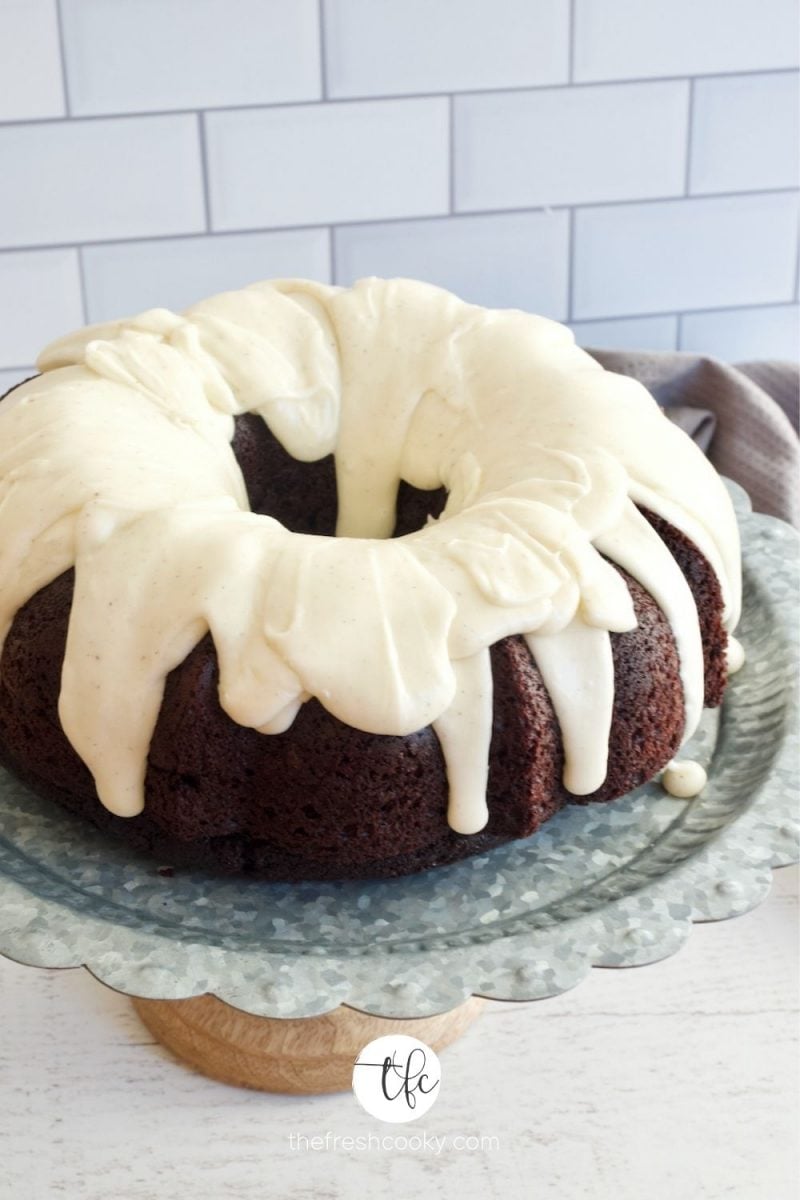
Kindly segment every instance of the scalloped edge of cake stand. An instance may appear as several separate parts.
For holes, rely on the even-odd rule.
[[[323,951],[297,955],[289,962],[277,951],[255,954],[225,947],[175,940],[152,930],[134,930],[31,893],[13,879],[0,875],[0,953],[24,964],[46,967],[85,966],[99,981],[124,994],[146,1000],[184,1000],[209,995],[251,1016],[287,1019],[316,1017],[344,1006],[375,1017],[411,1020],[447,1012],[474,996],[507,1001],[529,1001],[559,994],[578,984],[592,967],[640,966],[668,957],[685,943],[693,922],[723,920],[746,912],[762,901],[769,891],[773,868],[796,862],[800,852],[800,832],[797,809],[799,745],[795,675],[798,640],[796,555],[799,535],[781,521],[751,512],[745,492],[729,483],[739,513],[748,558],[766,580],[769,614],[785,651],[763,711],[778,712],[780,728],[771,730],[776,743],[766,776],[758,781],[748,807],[688,859],[623,895],[535,931],[520,923],[473,928],[463,944],[433,945],[405,943],[399,950],[357,958]],[[759,713],[752,713],[750,737],[760,738]]]

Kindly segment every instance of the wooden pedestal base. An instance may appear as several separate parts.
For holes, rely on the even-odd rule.
[[[403,1033],[416,1037],[437,1051],[459,1037],[481,1012],[484,1001],[474,996],[453,1010],[430,1017],[399,1020],[368,1015],[344,1006],[318,1017],[295,1019],[266,1018],[249,1015],[211,996],[203,996],[185,1000],[133,999],[134,1008],[149,1031],[175,1055],[208,1076],[231,1085],[278,1093],[313,1094],[347,1090],[351,1085],[353,1064],[360,1050],[371,1040],[389,1033]]]

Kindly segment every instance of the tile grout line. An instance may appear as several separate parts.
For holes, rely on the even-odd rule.
[[[565,81],[560,83],[528,84],[505,87],[456,89],[452,94],[465,96],[508,95],[530,92],[582,89],[600,87],[620,87],[664,83],[675,83],[756,76],[795,75],[797,68],[767,68],[754,70],[691,75],[681,75]],[[376,104],[427,99],[440,99],[450,94],[445,91],[427,91],[385,94],[379,96],[363,95],[312,97],[296,100],[272,101],[264,100],[246,104],[212,105],[205,108],[205,112],[230,112],[344,105],[349,104]],[[121,112],[113,111],[69,115],[69,122],[66,118],[42,117],[21,118],[0,122],[0,129],[5,127],[82,122],[190,115],[196,111],[185,104],[173,108],[161,109],[140,109]]]
[[[334,286],[337,281],[337,273],[338,269],[336,248],[335,229],[334,225],[328,225],[328,250],[329,260],[330,282]]]
[[[321,101],[329,101],[329,93],[327,63],[327,44],[324,0],[318,0],[317,9],[320,77],[321,93]]]
[[[211,215],[210,183],[208,165],[207,134],[204,111],[198,111],[196,115],[199,146],[205,224],[206,232],[210,234],[212,230]]]
[[[574,298],[575,264],[575,210],[572,206],[568,211],[568,230],[567,253],[568,257],[567,294],[567,306],[568,320],[573,320]]]
[[[618,314],[607,316],[599,315],[591,317],[568,319],[565,323],[581,325],[598,323],[611,324],[657,318],[675,318],[680,328],[684,318],[698,315],[719,314],[732,314],[753,309],[764,309],[790,307],[795,307],[795,300],[773,302],[771,301],[701,309],[689,309],[679,312],[663,310],[658,312]],[[0,364],[0,372],[15,372],[32,371],[36,369],[34,364]],[[334,227],[330,227],[330,233],[334,234]],[[680,336],[677,347],[680,348]]]
[[[448,97],[448,191],[449,211],[450,215],[455,215],[455,98],[451,93]]]
[[[687,197],[680,193],[656,196],[602,201],[537,203],[522,207],[464,210],[452,213],[442,210],[409,215],[370,218],[343,219],[333,222],[337,226],[351,228],[420,223],[426,221],[457,221],[480,218],[544,215],[548,212],[554,212],[628,208],[656,204],[678,205],[780,195],[800,195],[799,189],[793,186],[717,193],[700,193]],[[150,241],[183,240],[195,237],[220,237],[312,231],[327,228],[327,222],[321,221],[291,225],[249,226],[226,229],[215,228],[158,234],[135,234],[81,241],[36,242],[0,245],[0,255],[71,248],[77,244],[88,246],[124,245]]]
[[[79,285],[82,311],[84,324],[89,324],[89,315],[88,294],[86,280],[83,247],[81,244],[76,247],[77,253]]]
[[[576,0],[569,0],[568,19],[569,24],[568,35],[568,83],[572,86],[575,82],[574,75],[575,57]]]
[[[783,301],[758,301],[725,306],[665,310],[645,312],[636,312],[604,316],[600,315],[589,317],[576,317],[570,321],[574,324],[615,323],[662,318],[674,318],[723,313],[732,313],[756,309],[766,309],[795,307],[795,300],[785,300]]]
[[[688,198],[691,194],[691,172],[694,131],[695,86],[692,78],[688,79],[689,87],[685,149],[684,180],[684,195]]]
[[[661,317],[702,315],[706,314],[729,313],[753,309],[768,309],[794,307],[796,303],[793,298],[775,300],[744,302],[728,305],[717,305],[701,308],[690,308],[678,310],[674,307],[668,309],[631,312],[623,314],[617,313],[604,315],[599,313],[588,316],[576,316],[570,320],[578,324],[601,322],[618,322]]]
[[[65,112],[65,119],[71,118],[71,104],[69,91],[67,65],[61,0],[56,0],[55,8],[57,32],[60,62],[62,74],[62,84]]]

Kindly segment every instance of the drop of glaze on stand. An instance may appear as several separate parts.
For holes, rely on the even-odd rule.
[[[733,675],[741,669],[746,660],[746,654],[744,648],[739,640],[732,636],[729,636],[727,650],[727,666],[729,675]]]
[[[689,799],[697,796],[703,789],[707,781],[707,774],[704,768],[698,763],[688,760],[684,761],[672,760],[664,770],[661,779],[662,786],[671,795],[677,798]]]

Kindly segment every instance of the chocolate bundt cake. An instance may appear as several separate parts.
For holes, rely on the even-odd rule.
[[[345,290],[303,281],[273,281],[201,302],[180,316],[161,310],[69,335],[42,352],[38,375],[10,392],[0,404],[0,761],[37,791],[162,862],[281,880],[394,876],[438,866],[532,833],[565,804],[617,798],[664,769],[696,727],[704,705],[719,705],[725,687],[727,642],[739,616],[739,538],[728,494],[712,467],[637,382],[602,370],[558,323],[518,312],[480,310],[429,284],[369,279]]]

